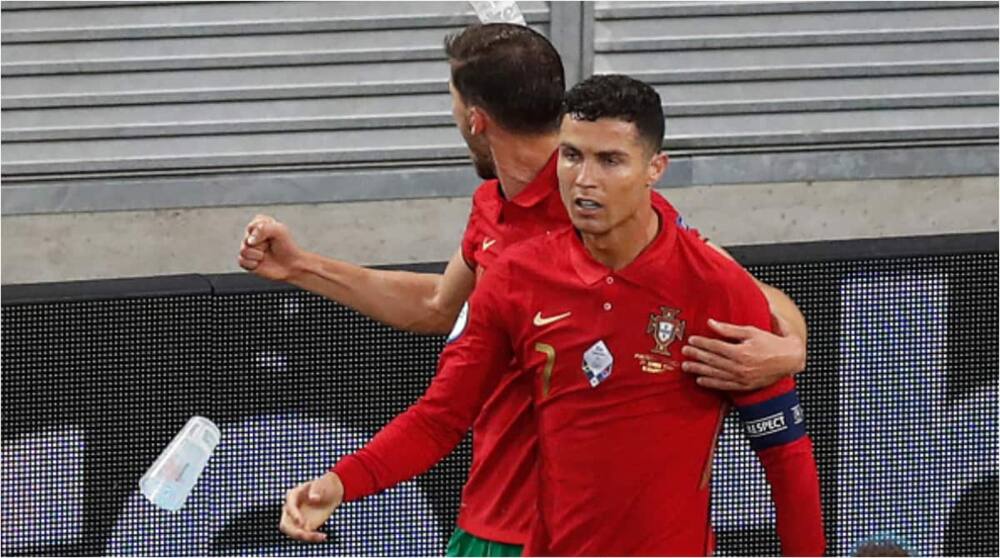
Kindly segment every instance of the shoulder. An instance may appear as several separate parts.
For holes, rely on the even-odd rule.
[[[676,249],[685,259],[692,272],[700,282],[709,288],[730,290],[735,289],[739,291],[752,286],[756,290],[754,280],[745,269],[737,262],[727,257],[696,235],[682,229],[678,229]]]
[[[506,249],[491,267],[499,267],[509,274],[528,275],[539,273],[544,273],[566,253],[566,245],[574,231],[571,226],[566,225],[550,232],[540,234],[521,241]]]
[[[695,275],[695,291],[704,297],[708,317],[740,325],[750,325],[763,329],[770,328],[770,314],[769,305],[765,296],[751,275],[737,262],[728,258],[697,237],[687,234],[678,236],[678,246],[681,247]]]

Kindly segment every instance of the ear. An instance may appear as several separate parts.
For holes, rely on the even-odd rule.
[[[468,120],[469,124],[469,129],[473,136],[485,133],[488,128],[490,123],[488,114],[485,111],[478,107],[473,106],[469,108],[469,116]]]
[[[654,155],[650,161],[648,168],[648,186],[652,187],[654,185],[658,182],[665,172],[669,164],[669,159],[666,153],[660,151]]]

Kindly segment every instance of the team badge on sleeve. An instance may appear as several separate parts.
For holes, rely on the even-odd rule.
[[[463,305],[450,333],[447,338],[446,343],[450,343],[456,340],[461,336],[465,329],[468,321],[469,309],[469,305],[467,301]]]
[[[584,373],[592,387],[596,387],[610,376],[612,372],[613,361],[613,357],[605,343],[603,341],[599,341],[584,352],[582,368]]]

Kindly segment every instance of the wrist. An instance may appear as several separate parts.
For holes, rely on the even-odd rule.
[[[318,275],[317,262],[315,256],[309,252],[299,251],[297,254],[290,258],[288,266],[288,275],[287,282],[303,288],[306,278],[310,275]]]
[[[344,494],[344,488],[343,483],[339,476],[336,472],[329,470],[323,476],[324,483],[329,485],[337,494]]]
[[[339,460],[326,474],[334,478],[339,485],[345,502],[356,500],[374,493],[376,489],[370,475],[362,463],[352,455],[348,455]]]
[[[805,370],[807,359],[806,342],[798,336],[793,334],[789,338],[795,342],[791,356],[791,375],[797,374]]]

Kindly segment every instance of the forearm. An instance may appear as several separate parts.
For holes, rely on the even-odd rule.
[[[436,297],[442,276],[438,274],[431,274],[371,269],[331,259],[312,253],[305,253],[289,278],[289,282],[297,286],[346,305],[367,316],[393,327],[418,333],[439,334],[447,333],[457,314],[458,308],[446,308],[436,303]]]
[[[804,344],[807,339],[807,327],[804,316],[793,300],[786,294],[782,291],[758,280],[753,278],[767,299],[772,313],[778,315],[789,324],[790,333],[800,338]]]
[[[389,423],[362,449],[341,459],[331,470],[339,476],[343,484],[345,501],[353,501],[392,487],[427,471],[454,449],[461,440],[466,430],[459,427],[448,429],[436,429],[421,416],[417,404]]]
[[[811,441],[808,436],[804,436],[791,443],[759,451],[758,456],[764,467],[771,489],[777,515],[777,528],[783,554],[787,556],[822,556],[825,551],[825,539],[818,476]]]

